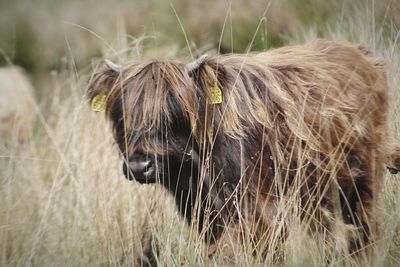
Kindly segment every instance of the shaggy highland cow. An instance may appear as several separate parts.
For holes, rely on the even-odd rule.
[[[348,238],[348,245],[351,252],[363,249],[377,240],[377,212],[380,192],[383,182],[386,158],[395,164],[388,166],[393,174],[400,169],[400,153],[391,155],[387,151],[394,151],[387,142],[388,86],[382,65],[363,48],[347,43],[318,40],[302,46],[291,46],[256,54],[203,57],[187,65],[174,61],[147,61],[120,67],[108,61],[107,68],[94,73],[87,93],[95,106],[104,101],[107,116],[112,122],[116,142],[124,157],[123,170],[126,177],[142,183],[161,183],[174,195],[181,214],[190,222],[196,221],[199,233],[204,235],[205,240],[212,243],[219,239],[226,228],[247,221],[239,231],[251,231],[251,240],[256,246],[261,238],[267,238],[273,227],[277,213],[276,202],[293,195],[298,195],[296,204],[301,220],[309,220],[309,230],[316,232],[331,231],[336,221],[340,220],[358,231],[357,238]]]
[[[22,68],[18,67],[2,67],[0,70],[0,149],[1,152],[12,144],[16,145],[26,142],[32,134],[36,117],[36,103],[34,95],[34,89],[26,74]]]

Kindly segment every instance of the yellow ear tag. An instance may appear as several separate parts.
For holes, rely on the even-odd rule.
[[[106,107],[106,100],[107,96],[104,94],[100,94],[96,96],[95,96],[92,101],[91,106],[93,111],[98,112],[104,112]]]
[[[209,88],[210,92],[210,98],[209,100],[211,104],[221,104],[223,101],[223,97],[221,89],[217,86],[216,86]]]

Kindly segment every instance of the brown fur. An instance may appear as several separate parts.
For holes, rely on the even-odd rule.
[[[382,186],[386,157],[396,163],[400,157],[400,152],[388,153],[391,148],[387,145],[388,87],[382,64],[363,48],[347,43],[318,40],[301,46],[289,46],[259,54],[218,56],[205,58],[189,70],[181,62],[156,60],[123,66],[119,69],[105,69],[93,74],[88,93],[90,99],[99,94],[107,94],[106,113],[113,123],[116,141],[127,162],[138,152],[157,155],[152,160],[159,163],[158,178],[175,196],[181,212],[190,221],[198,216],[200,233],[214,241],[220,237],[225,226],[251,220],[255,238],[266,235],[272,228],[276,212],[274,203],[294,194],[298,194],[299,217],[311,222],[309,227],[315,231],[332,230],[332,217],[359,228],[358,238],[349,240],[350,250],[354,252],[374,243],[378,237],[377,214],[380,190]],[[210,88],[214,86],[221,88],[224,98],[221,104],[210,104]],[[171,167],[167,171],[164,166],[167,159]],[[191,209],[201,210],[196,213]]]

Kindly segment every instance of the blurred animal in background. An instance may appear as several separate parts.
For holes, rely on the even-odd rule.
[[[36,117],[36,104],[33,87],[27,76],[21,68],[17,67],[4,67],[0,69],[0,134],[1,146],[26,142],[32,133]]]
[[[169,60],[140,62],[122,66],[107,62],[107,67],[95,72],[90,82],[88,95],[95,110],[106,109],[106,115],[112,122],[115,140],[123,156],[123,170],[127,178],[142,183],[161,183],[174,195],[178,208],[187,221],[196,225],[199,232],[207,242],[215,243],[228,228],[237,227],[239,233],[246,232],[254,247],[266,247],[276,225],[286,218],[277,209],[279,201],[288,200],[293,210],[306,224],[307,230],[324,234],[327,239],[335,239],[334,227],[339,221],[355,230],[357,234],[345,237],[349,253],[370,255],[375,241],[379,240],[378,225],[379,196],[385,173],[385,158],[398,163],[400,155],[388,142],[388,85],[383,65],[365,49],[355,44],[318,40],[301,46],[289,46],[262,53],[239,55],[204,56],[189,64]],[[400,168],[399,164],[391,164],[389,169],[395,174]],[[283,229],[284,234],[291,229]]]

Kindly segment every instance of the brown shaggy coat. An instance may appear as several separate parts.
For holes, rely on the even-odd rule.
[[[262,237],[268,236],[277,215],[276,205],[280,200],[296,196],[294,204],[301,218],[310,222],[308,227],[316,231],[331,230],[335,221],[340,220],[359,229],[358,237],[349,240],[350,251],[355,251],[375,241],[377,237],[377,210],[384,174],[386,157],[390,148],[387,143],[388,95],[387,79],[381,64],[361,47],[347,43],[319,40],[300,46],[289,46],[258,54],[214,56],[186,65],[180,62],[155,60],[123,66],[112,66],[94,73],[88,92],[90,99],[102,94],[106,95],[106,114],[112,121],[116,141],[124,157],[124,174],[143,183],[160,182],[174,194],[179,209],[189,222],[197,221],[199,232],[212,242],[218,239],[227,225],[237,224],[242,220],[248,222],[246,230],[252,230],[254,245]],[[213,103],[211,88],[220,88],[223,103]],[[400,166],[390,166],[395,173]],[[400,153],[390,156],[396,160]]]

